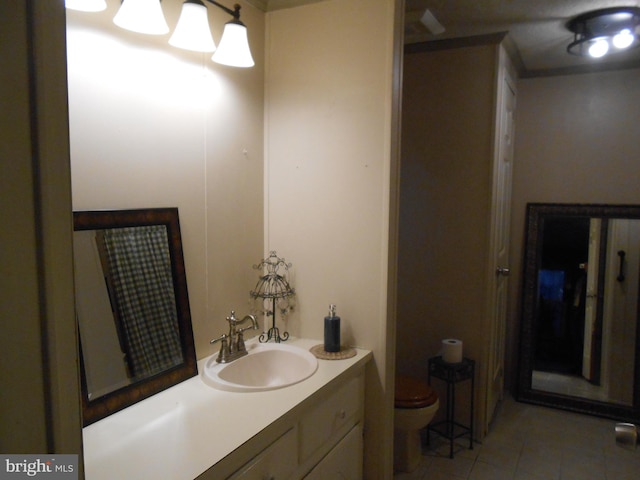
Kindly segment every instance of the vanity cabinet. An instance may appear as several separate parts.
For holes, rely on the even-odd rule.
[[[281,389],[240,393],[223,391],[209,386],[200,376],[191,378],[90,425],[83,430],[85,476],[89,480],[135,479],[160,478],[168,480],[199,480],[248,479],[297,480],[324,472],[345,472],[346,478],[356,480],[362,477],[362,440],[364,407],[365,367],[372,357],[371,351],[356,348],[356,355],[347,359],[333,361],[319,360],[317,371],[304,381]],[[318,344],[318,340],[291,338],[289,344],[308,350]],[[211,357],[205,357],[197,363],[200,373]],[[154,462],[140,462],[152,455]]]
[[[363,390],[362,376],[358,376],[351,379],[325,398],[320,398],[300,419],[300,442],[299,449],[301,462],[305,462],[319,455],[326,453],[327,447],[334,445],[338,439],[344,436],[359,420],[362,412]]]
[[[440,354],[442,338],[458,338],[464,341],[464,356],[476,360],[475,425],[474,432],[479,440],[485,434],[503,390],[510,217],[516,78],[507,50],[509,42],[503,33],[454,41],[409,45],[405,49],[403,83],[402,156],[398,282],[398,318],[405,319],[398,323],[398,372],[427,378],[427,359]],[[461,391],[459,412],[467,411],[470,401],[468,391]]]
[[[290,478],[296,468],[297,430],[294,426],[267,448],[244,466],[235,474],[230,477],[230,480],[273,480]]]
[[[305,480],[352,479],[358,479],[362,478],[363,466],[361,461],[354,461],[363,458],[363,434],[361,424],[357,424],[349,432],[313,469],[308,475],[304,477]]]
[[[290,413],[270,426],[202,475],[198,479],[261,480],[283,480],[343,478],[350,480],[362,479],[363,462],[364,370],[360,370],[343,378],[339,378],[311,396]],[[239,468],[233,466],[243,462]]]

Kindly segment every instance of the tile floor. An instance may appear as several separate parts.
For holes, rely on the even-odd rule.
[[[520,403],[508,397],[501,405],[492,429],[481,445],[476,443],[473,450],[468,449],[468,440],[461,440],[453,460],[448,457],[448,446],[432,439],[431,448],[424,447],[422,462],[416,471],[410,474],[397,473],[393,480],[627,480],[640,478],[640,448],[634,452],[615,446],[614,421]]]

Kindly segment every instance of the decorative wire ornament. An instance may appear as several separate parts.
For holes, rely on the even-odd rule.
[[[276,311],[279,310],[282,316],[285,316],[289,311],[293,309],[292,298],[295,294],[295,290],[290,285],[288,281],[289,269],[293,264],[287,263],[284,258],[279,258],[275,251],[271,251],[269,257],[265,258],[258,264],[253,266],[254,269],[266,271],[266,274],[260,277],[254,290],[249,293],[253,299],[262,298],[264,310],[261,312],[267,316],[272,316],[272,326],[267,332],[263,332],[259,337],[259,342],[264,343],[272,339],[277,343],[285,341],[289,338],[289,332],[284,332],[281,337],[279,330],[276,326]],[[279,274],[278,271],[282,267],[284,270],[283,274]]]

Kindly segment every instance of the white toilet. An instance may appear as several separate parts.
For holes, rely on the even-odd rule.
[[[398,376],[395,383],[394,438],[394,470],[401,472],[411,472],[418,467],[422,453],[420,431],[430,423],[439,408],[439,400],[435,391],[425,383],[414,378],[402,376]]]

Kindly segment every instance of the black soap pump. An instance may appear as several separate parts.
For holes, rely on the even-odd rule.
[[[328,316],[324,318],[324,350],[327,352],[340,352],[340,317],[336,316],[336,305],[331,304],[330,307]]]

